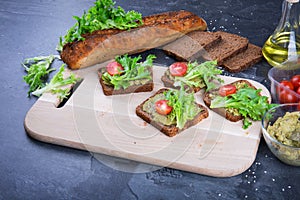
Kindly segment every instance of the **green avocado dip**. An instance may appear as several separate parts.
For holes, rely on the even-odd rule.
[[[295,111],[297,112],[287,112],[283,117],[279,117],[275,122],[273,125],[269,125],[267,128],[267,132],[274,138],[280,142],[286,145],[296,147],[300,147],[300,119],[299,121],[300,115],[300,111]]]

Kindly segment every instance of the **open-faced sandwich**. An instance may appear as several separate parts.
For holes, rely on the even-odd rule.
[[[157,57],[153,56],[155,55],[149,54],[144,62],[138,62],[141,60],[141,56],[133,57],[127,56],[129,55],[117,56],[114,61],[110,62],[107,66],[99,69],[98,74],[101,86],[102,86],[103,92],[106,95],[126,94],[131,93],[144,92],[153,91],[153,60]]]
[[[224,85],[216,89],[209,91],[204,94],[203,99],[204,103],[211,109],[217,113],[223,116],[228,120],[234,122],[241,120],[243,120],[243,128],[246,129],[252,124],[251,120],[256,121],[261,120],[265,112],[273,106],[273,104],[270,104],[267,96],[263,96],[260,94],[261,90],[254,87],[249,81],[241,79],[237,81]]]
[[[196,61],[193,62],[176,62],[169,66],[169,67],[161,78],[162,81],[166,87],[176,88],[179,89],[182,83],[185,87],[185,88],[190,90],[196,92],[203,88],[206,88],[206,92],[219,86],[216,85],[224,81],[218,76],[223,72],[216,67],[217,63],[216,61],[207,61],[200,64]]]
[[[180,132],[194,125],[195,125],[203,119],[208,117],[209,114],[207,108],[202,105],[195,102],[194,93],[186,93],[182,86],[180,90],[163,88],[159,90],[153,95],[140,104],[136,109],[136,114],[148,123],[149,123],[161,131],[161,132],[170,137],[174,136]]]

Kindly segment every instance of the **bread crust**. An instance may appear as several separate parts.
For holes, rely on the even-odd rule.
[[[83,41],[73,41],[75,42],[65,44],[61,53],[61,59],[72,69],[78,69],[94,65],[111,59],[118,55],[131,54],[140,52],[166,44],[177,39],[187,33],[196,30],[207,30],[207,25],[205,20],[190,12],[182,10],[178,11],[167,12],[149,16],[143,18],[143,25],[139,27],[128,30],[120,30],[114,29],[93,31],[93,33],[85,34],[82,36],[86,39]]]
[[[98,72],[99,81],[102,87],[104,95],[108,96],[115,95],[125,94],[134,93],[144,92],[148,92],[152,91],[154,87],[153,78],[153,72],[152,67],[149,67],[148,70],[150,70],[151,75],[152,79],[148,81],[144,84],[134,85],[130,86],[125,89],[121,88],[117,90],[115,90],[113,86],[105,84],[102,78],[102,76],[105,70],[103,70],[104,68],[99,69]]]
[[[204,93],[203,100],[206,106],[212,110],[225,118],[230,121],[235,122],[236,122],[243,119],[242,115],[234,115],[227,110],[228,109],[222,108],[210,108],[211,103],[213,99],[211,98],[211,94],[218,94],[218,92],[219,88],[212,90]],[[249,81],[241,79],[242,80],[238,80],[231,83],[225,85],[229,85],[238,83],[242,83],[242,82],[247,84],[248,86],[252,88],[257,89],[256,87],[252,85]]]
[[[159,130],[166,135],[170,137],[172,137],[185,130],[192,126],[196,125],[198,123],[202,120],[208,117],[209,115],[208,109],[204,106],[200,104],[196,104],[202,109],[201,111],[193,120],[189,120],[182,129],[180,129],[174,125],[170,125],[168,126],[161,123],[153,120],[151,115],[143,110],[143,106],[145,102],[146,102],[151,98],[156,95],[160,93],[162,93],[169,90],[170,89],[164,88],[163,88],[159,90],[153,95],[144,101],[139,105],[136,108],[136,114],[145,121],[153,126]]]

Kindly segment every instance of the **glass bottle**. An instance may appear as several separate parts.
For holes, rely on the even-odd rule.
[[[270,65],[277,67],[285,67],[296,66],[296,65],[300,66],[300,28],[299,24],[300,20],[300,7],[299,0],[284,0],[282,6],[282,15],[279,23],[272,35],[268,38],[263,47],[262,50],[263,55]]]

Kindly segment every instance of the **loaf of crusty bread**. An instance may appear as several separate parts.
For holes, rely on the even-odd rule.
[[[75,42],[65,44],[61,53],[61,59],[72,69],[78,69],[94,65],[111,59],[118,55],[137,53],[164,45],[192,31],[199,30],[207,30],[207,25],[205,20],[190,12],[182,10],[180,11],[172,11],[145,17],[143,19],[143,25],[129,30],[116,30],[118,29],[101,30],[95,31],[91,33],[82,35],[86,39],[83,41],[73,41]]]
[[[224,117],[228,120],[234,122],[238,121],[243,119],[242,115],[235,115],[227,109],[223,108],[213,108],[212,110],[217,113]],[[219,95],[219,88],[212,90],[204,93],[203,98],[203,100],[206,106],[210,108],[210,106],[214,96]],[[231,85],[244,83],[248,85],[250,87],[256,89],[249,81],[242,79],[241,80],[235,81],[231,83],[230,83],[227,85],[231,84]]]
[[[208,117],[209,115],[208,109],[204,106],[200,104],[197,103],[197,104],[201,109],[201,110],[198,115],[195,116],[193,120],[190,120],[187,122],[186,123],[182,129],[180,129],[174,125],[165,125],[160,122],[153,120],[151,115],[145,111],[143,110],[143,106],[145,102],[146,102],[151,98],[156,95],[164,92],[169,90],[167,88],[163,88],[159,90],[153,95],[136,107],[136,114],[141,118],[148,123],[152,125],[166,135],[170,137],[174,136],[179,133],[188,128],[195,125],[201,121],[202,120]]]

